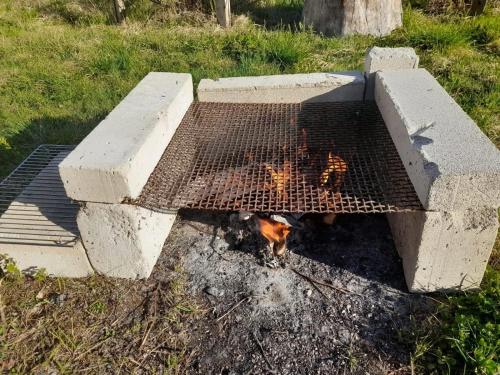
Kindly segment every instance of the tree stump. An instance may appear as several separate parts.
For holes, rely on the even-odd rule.
[[[231,17],[230,0],[216,0],[216,15],[218,22],[222,27],[226,28],[231,26]]]
[[[380,36],[387,35],[396,28],[402,26],[402,0],[305,0],[304,5],[304,22],[306,26],[311,27],[316,31],[328,36],[337,35],[337,36],[357,34]]]

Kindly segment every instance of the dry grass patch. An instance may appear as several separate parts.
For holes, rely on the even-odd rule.
[[[182,373],[191,359],[186,347],[189,336],[186,332],[187,322],[202,312],[184,293],[182,273],[173,270],[174,278],[167,281],[135,281],[113,280],[97,277],[75,280],[46,278],[40,273],[34,277],[23,277],[12,268],[0,280],[0,294],[1,298],[0,361],[2,373],[75,373],[79,372],[102,373]]]

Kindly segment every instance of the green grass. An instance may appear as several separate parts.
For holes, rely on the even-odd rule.
[[[65,1],[61,0],[0,0],[0,178],[7,174],[40,143],[75,144],[91,131],[108,112],[150,71],[191,72],[196,85],[200,79],[230,76],[361,69],[365,51],[372,46],[413,46],[421,58],[421,65],[431,72],[496,145],[500,147],[500,25],[498,10],[490,9],[485,15],[475,18],[462,17],[457,14],[443,15],[429,15],[419,9],[405,8],[403,28],[384,38],[365,37],[325,38],[306,30],[300,23],[301,0],[277,0],[235,1],[232,7],[238,15],[233,28],[224,31],[217,27],[212,16],[200,13],[191,8],[174,8],[172,0],[166,7],[157,6],[146,0],[136,0],[130,9],[127,24],[120,26],[113,25],[108,0]],[[415,339],[415,362],[422,371],[452,374],[466,372],[487,373],[498,364],[498,332],[499,268],[488,272],[482,292],[455,296],[446,299],[432,324],[424,327],[419,339]],[[105,315],[106,305],[98,300],[88,311]],[[201,1],[198,8],[208,10],[213,7],[211,1]],[[178,357],[172,356],[168,363],[175,363]]]
[[[209,16],[200,27],[178,21],[178,16],[171,16],[169,23],[154,19],[151,5],[134,8],[125,26],[111,25],[102,1],[89,2],[99,6],[78,8],[74,1],[65,7],[63,1],[39,1],[41,5],[28,7],[29,1],[1,0],[0,5],[0,177],[5,175],[39,143],[77,143],[111,110],[142,77],[150,71],[191,72],[196,84],[201,78],[230,76],[361,69],[365,50],[374,45],[415,47],[421,56],[422,66],[430,70],[495,143],[499,146],[499,84],[498,43],[500,32],[497,18],[492,14],[473,19],[458,19],[454,17],[429,17],[417,10],[406,9],[405,27],[387,38],[360,37],[325,38],[303,29],[299,24],[268,29],[240,18],[234,28],[228,31],[219,30]],[[255,2],[241,10],[257,13],[271,5],[279,10],[279,3]],[[300,9],[300,3],[286,0],[285,9]]]
[[[480,292],[459,294],[443,298],[435,314],[428,319],[416,340],[415,363],[420,372],[436,374],[489,374],[494,375],[500,373],[499,353],[500,349],[500,271],[489,268],[486,273]]]

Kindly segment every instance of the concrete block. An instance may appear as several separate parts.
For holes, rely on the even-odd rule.
[[[190,74],[164,73],[149,73],[126,97],[80,144],[61,164],[59,168],[67,194],[74,200],[109,203],[119,203],[128,198],[137,198],[176,130],[193,99],[192,79]]]
[[[395,48],[372,47],[367,53],[365,59],[364,69],[366,81],[366,87],[365,100],[374,100],[375,74],[378,71],[385,70],[418,69],[419,57],[415,52],[413,48],[407,48],[403,47]]]
[[[364,77],[361,72],[351,71],[350,72],[328,73],[295,74],[249,77],[220,78],[216,80],[202,79],[198,87],[198,100],[206,102],[251,103],[289,103],[312,102],[363,101],[364,89]]]
[[[410,292],[425,292],[473,289],[479,287],[496,238],[498,227],[498,217],[497,210],[493,208],[481,208],[447,212],[438,212],[424,211],[405,213],[391,213],[387,215],[397,250],[402,258],[406,281]]]
[[[493,207],[500,207],[500,152],[495,146],[481,131],[474,122],[446,92],[429,72],[423,69],[381,71],[376,74],[375,99],[407,172],[425,209],[437,211],[455,211],[477,206]]]
[[[84,248],[82,244],[79,240],[74,242],[70,245],[61,246],[60,244],[50,245],[45,245],[35,241],[30,244],[30,240],[22,240],[22,243],[10,242],[12,243],[0,243],[0,253],[13,259],[19,269],[28,274],[32,274],[41,269],[45,269],[49,276],[64,277],[84,277],[92,275],[94,272],[89,262]]]
[[[122,204],[112,204],[86,203],[80,210],[77,220],[83,242],[85,246],[90,261],[96,272],[107,276],[132,279],[140,279],[149,277],[160,254],[164,243],[176,218],[176,213],[166,214],[154,212],[137,206]]]

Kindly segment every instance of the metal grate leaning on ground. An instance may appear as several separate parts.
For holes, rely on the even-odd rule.
[[[421,210],[421,205],[376,105],[370,103],[354,102],[284,104],[246,104],[197,102],[192,104],[135,204],[160,212],[184,208],[270,212],[309,212],[373,213]]]
[[[10,243],[55,246],[73,246],[79,235],[76,219],[79,206],[68,198],[59,175],[58,165],[74,148],[74,146],[58,145],[41,145],[7,177],[0,184],[0,243]]]

